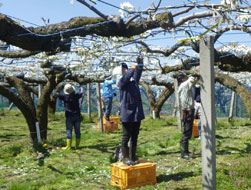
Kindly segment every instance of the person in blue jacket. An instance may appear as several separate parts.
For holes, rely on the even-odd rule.
[[[139,86],[139,81],[141,77],[143,69],[143,58],[138,57],[136,63],[132,68],[128,69],[128,66],[124,63],[122,63],[122,78],[118,81],[118,86],[120,90],[121,100],[121,120],[123,129],[122,142],[122,147],[123,163],[127,165],[134,165],[139,163],[136,157],[136,152],[137,142],[141,121],[145,118],[143,109],[141,96]],[[129,152],[128,143],[130,139],[130,155]]]
[[[79,148],[80,141],[81,135],[80,130],[81,116],[82,118],[80,111],[79,100],[83,95],[83,90],[81,87],[81,92],[79,93],[75,92],[75,88],[70,84],[66,84],[64,87],[64,94],[57,94],[57,97],[64,102],[65,113],[66,121],[65,119],[66,127],[67,144],[66,147],[61,148],[64,150],[69,150],[71,149],[72,139],[72,132],[73,126],[75,130],[76,140],[75,149]]]
[[[116,80],[112,80],[112,76],[107,76],[109,77],[106,77],[104,82],[102,88],[103,93],[102,96],[104,100],[105,110],[105,118],[109,123],[110,119],[110,115],[112,108],[112,104],[113,98],[116,94],[115,95],[115,90],[118,90],[118,88],[112,88],[112,85],[115,84],[116,84]]]

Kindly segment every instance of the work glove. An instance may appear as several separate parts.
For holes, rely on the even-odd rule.
[[[143,56],[141,55],[137,57],[136,62],[138,64],[143,64]]]

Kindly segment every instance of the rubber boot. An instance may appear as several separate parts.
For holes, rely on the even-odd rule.
[[[76,139],[75,148],[76,149],[78,149],[79,148],[80,140],[81,139]]]
[[[190,154],[189,149],[189,142],[185,143],[185,149],[184,153],[189,155]]]
[[[135,145],[134,147],[130,147],[130,157],[133,163],[133,165],[139,164],[139,162],[136,156],[136,148],[137,148]]]
[[[188,159],[190,159],[189,153],[187,153],[188,149],[188,143],[180,143],[181,158]]]
[[[105,121],[106,123],[110,123],[110,120],[109,115],[105,115]]]
[[[62,150],[70,150],[71,148],[72,140],[71,139],[67,139],[67,143],[66,147],[62,147]]]
[[[109,116],[110,115],[105,115],[105,119],[108,121],[110,121]]]
[[[129,155],[129,148],[127,147],[122,147],[122,151],[123,159],[122,160],[123,164],[129,165],[129,166],[133,165],[133,162],[130,160]]]

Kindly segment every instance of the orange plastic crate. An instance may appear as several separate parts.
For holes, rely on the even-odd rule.
[[[133,166],[129,166],[124,164],[121,162],[111,164],[111,185],[119,187],[121,189],[125,189],[137,187],[152,184],[156,184],[156,163],[153,163],[142,160],[138,160],[141,162],[138,164]]]
[[[116,117],[114,116],[109,118],[111,122],[113,122],[119,124],[120,122],[120,117]],[[106,120],[104,116],[103,119],[103,123],[106,123]]]
[[[193,124],[192,132],[192,136],[195,138],[199,137],[199,133],[198,128],[199,119],[194,119]]]
[[[118,130],[118,124],[116,123],[103,123],[103,130],[104,132],[108,132],[116,130]],[[99,126],[99,124],[98,122],[97,127],[98,131],[102,131],[101,130]]]
[[[118,124],[120,123],[120,117],[110,117],[110,121],[114,122]]]

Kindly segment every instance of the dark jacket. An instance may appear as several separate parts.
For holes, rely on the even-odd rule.
[[[58,94],[58,98],[62,100],[64,102],[65,114],[66,117],[79,116],[80,116],[80,113],[79,100],[82,96],[84,94],[80,93],[77,93],[73,92],[73,93],[66,95],[68,94]]]
[[[118,86],[120,90],[121,100],[121,122],[139,122],[143,119],[145,118],[142,103],[141,96],[138,84],[142,73],[143,67],[142,63],[141,65],[136,66],[136,69],[129,69],[125,75],[119,80]],[[133,78],[133,80],[130,79]]]

